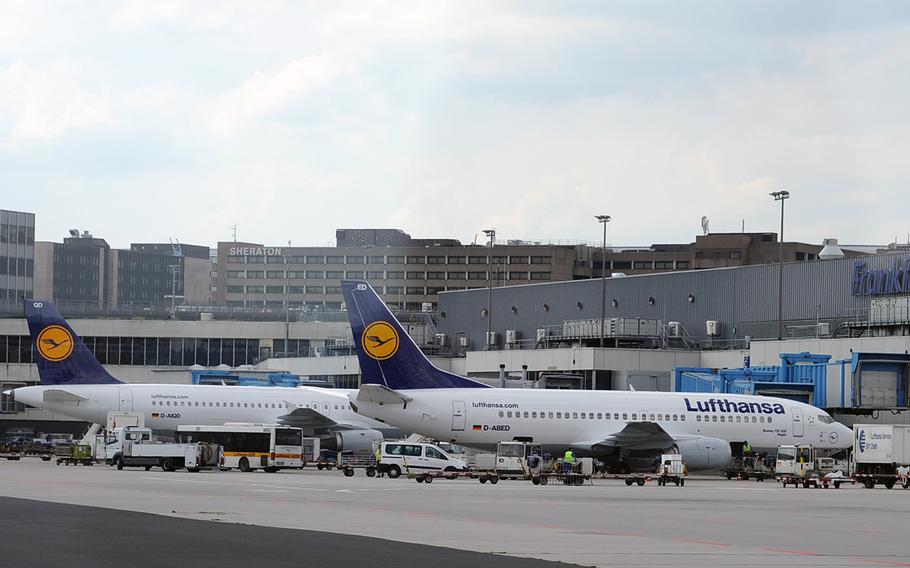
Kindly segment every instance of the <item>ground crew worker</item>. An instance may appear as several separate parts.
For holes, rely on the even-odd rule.
[[[754,460],[752,456],[751,457],[752,450],[751,446],[748,441],[743,441],[743,451],[744,463],[745,467],[754,467]]]
[[[383,477],[384,472],[380,464],[381,462],[381,445],[376,445],[374,453],[374,457],[376,465],[376,469],[378,477]]]
[[[571,449],[567,449],[564,455],[563,461],[563,465],[564,473],[569,473],[572,469],[574,465],[575,461],[574,454]]]

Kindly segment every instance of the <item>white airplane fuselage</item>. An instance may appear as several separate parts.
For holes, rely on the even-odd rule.
[[[311,408],[336,422],[371,429],[383,429],[387,426],[354,413],[346,395],[353,391],[302,387],[297,388],[200,385],[147,384],[60,385],[22,387],[13,391],[16,401],[85,421],[105,425],[109,411],[144,413],[146,426],[160,432],[175,432],[178,425],[221,425],[227,422],[277,423],[280,416],[286,415],[297,408]]]
[[[648,422],[657,424],[675,440],[711,438],[732,442],[748,441],[755,450],[774,452],[779,444],[810,444],[826,450],[835,451],[852,446],[852,431],[818,408],[800,402],[770,397],[716,394],[624,391],[562,391],[527,389],[446,388],[398,391],[411,399],[405,404],[376,403],[352,393],[351,399],[359,413],[405,430],[479,449],[493,449],[498,442],[518,439],[543,444],[550,452],[560,452],[568,448],[596,444],[623,430],[628,423]]]

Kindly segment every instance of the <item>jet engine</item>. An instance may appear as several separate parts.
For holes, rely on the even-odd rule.
[[[373,450],[374,443],[382,442],[383,438],[381,432],[371,429],[362,429],[358,430],[347,430],[337,431],[331,434],[323,435],[320,439],[320,448],[335,451],[343,451],[358,454],[370,454]]]
[[[730,446],[728,442],[720,439],[703,437],[680,441],[675,445],[690,470],[699,470],[718,469],[727,465],[732,455]]]

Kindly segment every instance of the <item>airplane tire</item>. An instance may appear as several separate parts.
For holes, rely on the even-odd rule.
[[[394,479],[398,478],[401,474],[401,470],[399,466],[394,464],[389,466],[387,473],[389,478]]]

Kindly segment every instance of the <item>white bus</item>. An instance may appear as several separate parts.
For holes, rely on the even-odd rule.
[[[259,469],[272,473],[282,469],[302,469],[304,465],[303,456],[303,431],[299,428],[271,425],[249,424],[245,425],[204,426],[193,425],[178,426],[177,438],[180,443],[206,442],[220,445],[223,450],[223,459],[222,468],[228,469],[236,468],[246,472]]]

